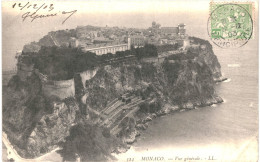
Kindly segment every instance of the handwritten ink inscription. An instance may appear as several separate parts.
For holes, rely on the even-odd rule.
[[[24,21],[28,19],[32,22],[37,19],[39,19],[51,17],[55,17],[61,15],[67,15],[67,16],[62,22],[63,25],[71,16],[77,12],[77,10],[66,11],[62,11],[54,12],[55,8],[54,4],[48,4],[44,3],[40,4],[35,4],[28,2],[26,3],[14,3],[12,6],[12,8],[16,8],[24,11],[26,12],[22,14],[22,20]],[[37,12],[41,10],[44,10],[48,13],[44,14],[40,14]]]

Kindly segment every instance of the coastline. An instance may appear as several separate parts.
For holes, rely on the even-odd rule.
[[[111,152],[118,154],[126,152],[130,149],[132,144],[136,141],[139,136],[141,136],[141,131],[145,131],[148,127],[150,122],[155,119],[159,117],[164,116],[169,114],[173,114],[177,112],[181,112],[190,110],[195,109],[198,107],[204,107],[222,103],[223,102],[224,102],[222,98],[218,96],[213,97],[215,98],[210,97],[208,98],[206,103],[202,104],[203,103],[197,104],[200,102],[190,102],[180,105],[175,105],[165,104],[162,109],[154,113],[147,113],[141,118],[134,117],[136,121],[135,127],[135,131],[133,131],[129,137],[130,138],[125,138],[122,140],[126,143],[127,147],[126,148],[118,147],[115,152]],[[21,161],[36,161],[42,158],[47,156],[51,153],[54,152],[60,148],[57,148],[45,154],[40,156],[33,159],[26,159],[22,158],[19,154],[15,153],[19,156],[14,160]],[[228,79],[229,78],[221,78],[215,83],[224,81]],[[11,147],[14,151],[12,152],[17,151],[12,147],[11,143],[9,146],[5,146],[8,148]]]
[[[131,132],[130,136],[127,136],[129,137],[123,139],[127,146],[126,148],[124,147],[118,147],[110,154],[115,154],[115,156],[126,152],[131,148],[132,144],[136,142],[137,138],[141,136],[141,132],[146,130],[148,127],[150,122],[155,119],[166,115],[172,115],[178,112],[189,111],[195,109],[199,107],[203,108],[208,106],[217,105],[223,103],[224,103],[224,99],[223,99],[219,96],[215,96],[212,98],[208,98],[206,103],[197,102],[191,103],[193,102],[189,102],[181,105],[175,105],[165,104],[162,109],[154,113],[151,113],[145,114],[142,118],[134,117],[136,121],[135,127],[135,131]],[[224,77],[222,76],[218,78],[214,78],[215,85],[221,82],[221,83],[229,79],[229,78]]]
[[[210,106],[214,104],[222,103],[223,99],[215,94],[213,85],[228,79],[221,76],[221,73],[217,73],[216,75],[212,75],[216,70],[210,70],[209,65],[205,64],[204,66],[200,65],[201,62],[192,61],[190,62],[191,66],[187,66],[189,65],[187,60],[185,60],[180,62],[180,65],[184,66],[178,77],[176,82],[173,86],[177,87],[182,85],[182,83],[189,86],[189,81],[193,83],[192,85],[193,87],[195,83],[198,86],[202,86],[206,89],[210,89],[207,92],[205,89],[205,94],[203,90],[198,92],[193,90],[187,89],[177,89],[176,91],[172,91],[169,95],[158,99],[163,99],[162,106],[155,105],[156,109],[138,113],[134,113],[128,118],[133,118],[131,128],[128,121],[126,125],[126,130],[122,130],[122,137],[120,138],[125,145],[124,148],[119,148],[117,147],[115,152],[123,152],[127,151],[130,147],[129,145],[133,144],[138,136],[140,136],[140,131],[147,129],[149,122],[158,117],[173,113],[180,111],[180,112],[193,109],[200,107]],[[189,95],[184,96],[187,98],[193,93],[196,97],[191,98],[183,100],[180,100],[180,102],[174,103],[168,101],[170,95],[183,96],[184,90],[186,90]],[[194,76],[197,74],[198,71],[199,78],[208,83],[204,85],[196,80]],[[103,81],[103,75],[98,75],[93,82],[98,81],[98,83]],[[155,77],[160,77],[160,75],[165,75],[163,72],[157,69]],[[107,91],[104,91],[108,94],[111,93],[107,90],[109,90],[110,85],[110,81],[105,88]],[[116,69],[114,71],[112,70],[108,73],[109,70],[105,71],[109,74],[115,75]],[[153,81],[154,76],[152,75],[145,78]],[[127,77],[128,80],[135,79],[135,74],[131,77]],[[120,72],[116,79],[120,78],[124,72]],[[160,94],[162,95],[156,86],[154,89]],[[157,78],[157,80],[155,84],[159,83],[160,85],[161,81]],[[210,74],[203,78],[203,73]],[[168,62],[167,66],[171,67],[172,64]],[[150,95],[148,87],[146,92]],[[133,73],[135,72],[134,70],[130,71],[130,67],[128,70]],[[150,68],[150,66],[144,66],[145,68]],[[128,85],[134,87],[136,84]],[[165,74],[171,73],[171,71]],[[140,73],[140,79],[142,76]],[[105,82],[104,80],[104,85],[106,85]],[[175,101],[174,99],[170,101]],[[40,157],[33,159],[34,160]],[[34,151],[33,149],[30,151]]]
[[[222,82],[223,82],[229,79],[230,78],[222,77],[216,79],[214,78],[215,83]]]
[[[183,104],[182,106],[177,105],[173,106],[171,106],[167,104],[159,111],[155,113],[149,113],[145,115],[143,119],[139,118],[139,119],[135,117],[136,120],[135,131],[131,132],[130,136],[127,137],[129,138],[124,138],[123,141],[127,144],[127,148],[118,147],[115,151],[112,152],[112,154],[114,153],[118,155],[119,154],[127,152],[131,147],[131,145],[137,141],[137,138],[141,136],[141,132],[146,130],[148,127],[150,122],[155,119],[166,115],[172,115],[178,112],[189,111],[195,109],[196,109],[199,107],[204,108],[208,106],[216,105],[224,102],[224,101],[221,97],[217,96],[216,96],[215,100],[209,99],[208,98],[208,102],[205,104],[199,104],[195,105],[190,103]],[[223,78],[216,82],[217,83],[218,82],[222,82],[228,79],[229,78]]]
[[[55,152],[61,148],[58,147],[56,148],[43,155],[41,155],[38,157],[31,159],[27,159],[20,156],[12,145],[8,139],[8,138],[7,134],[3,131],[2,132],[2,141],[4,145],[6,148],[6,152],[7,156],[6,156],[8,160],[13,159],[15,161],[26,161],[31,162],[35,161],[36,162],[47,156],[49,156],[47,155]]]

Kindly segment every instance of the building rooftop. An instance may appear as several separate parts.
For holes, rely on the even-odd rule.
[[[178,29],[178,27],[161,27],[161,29]]]
[[[119,45],[126,44],[128,43],[120,42],[111,42],[107,43],[103,43],[88,45],[83,48],[88,49],[97,48],[110,46]]]
[[[184,23],[180,23],[180,24],[177,25],[180,26],[182,27],[186,25]]]

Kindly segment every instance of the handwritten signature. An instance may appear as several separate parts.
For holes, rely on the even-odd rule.
[[[51,11],[53,11],[55,9],[54,4],[46,4],[44,3],[40,5],[38,4],[33,4],[29,2],[25,3],[27,4],[18,3],[14,3],[12,6],[12,8],[18,8],[21,10],[22,10],[26,11],[22,16],[22,20],[24,21],[27,19],[31,19],[31,23],[32,22],[37,19],[40,19],[50,17],[54,17],[60,15],[68,15],[62,22],[63,25],[71,16],[77,12],[77,10],[67,11],[62,11],[51,13]],[[38,14],[39,9],[40,10],[45,10],[49,13],[45,14]],[[32,11],[27,11],[28,10],[34,10]]]

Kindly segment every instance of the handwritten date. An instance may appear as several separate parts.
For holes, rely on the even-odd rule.
[[[12,6],[12,8],[17,8],[26,12],[22,14],[22,20],[24,21],[27,19],[31,19],[31,23],[32,22],[37,19],[40,19],[49,17],[53,17],[61,15],[68,15],[62,22],[63,25],[71,16],[77,12],[77,10],[66,11],[52,12],[56,9],[55,8],[54,4],[48,4],[44,3],[39,5],[40,4],[33,4],[29,2],[25,3],[27,4],[19,3],[14,3]],[[38,11],[40,10],[44,10],[48,13],[44,14],[39,14]]]

